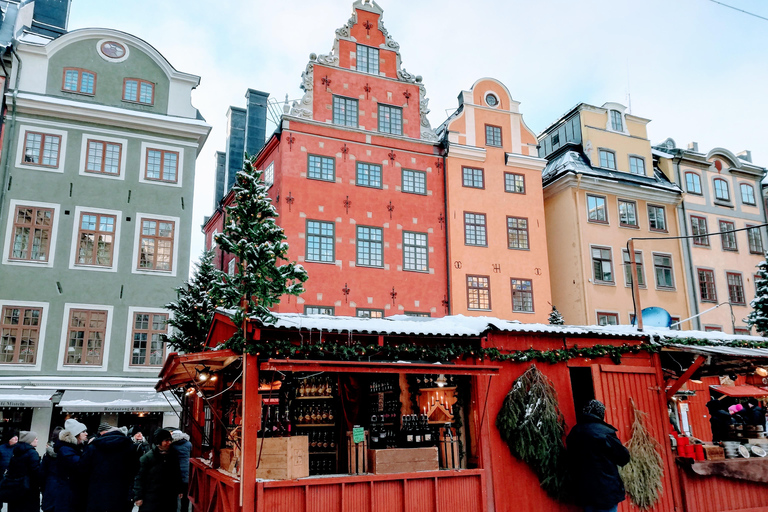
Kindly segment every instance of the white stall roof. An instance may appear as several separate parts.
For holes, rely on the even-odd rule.
[[[170,412],[174,410],[164,395],[153,390],[149,391],[123,391],[119,390],[107,391],[67,390],[58,405],[66,412],[101,412],[105,413],[116,412]],[[168,396],[171,404],[175,403],[175,398]]]

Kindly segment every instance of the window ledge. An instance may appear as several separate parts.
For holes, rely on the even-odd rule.
[[[677,291],[676,287],[661,287],[657,286],[656,288],[655,286],[656,291],[672,292],[676,292]]]
[[[336,264],[335,260],[333,261],[327,261],[311,260],[307,260],[305,259],[304,263],[315,263],[329,265],[334,265]]]
[[[599,224],[608,226],[611,224],[607,221],[593,220],[588,219],[587,222],[593,224]]]
[[[524,314],[535,314],[535,311],[521,311],[513,310],[512,312],[513,314],[517,313]]]
[[[601,281],[593,279],[592,282],[592,284],[596,285],[605,286],[616,286],[615,282]]]
[[[640,229],[639,225],[620,224],[619,227],[622,228],[635,229],[639,230]]]
[[[714,205],[728,208],[732,209],[734,208],[733,204],[729,201],[725,201],[716,199],[713,202]]]

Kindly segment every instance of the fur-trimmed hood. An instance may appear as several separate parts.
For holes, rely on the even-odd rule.
[[[62,430],[59,434],[59,440],[63,442],[75,445],[79,444],[78,443],[77,438],[70,431],[66,430]]]
[[[57,455],[54,449],[54,445],[52,443],[48,443],[46,446],[46,455],[53,458],[57,457]]]
[[[190,436],[180,430],[175,430],[171,432],[172,438],[173,443],[180,441],[188,441],[190,440]]]

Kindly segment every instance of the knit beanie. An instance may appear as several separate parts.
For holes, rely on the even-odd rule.
[[[159,445],[162,441],[167,440],[172,440],[172,434],[168,430],[162,429],[157,429],[154,434],[153,439],[154,444]]]
[[[68,431],[75,437],[81,433],[87,430],[86,425],[74,419],[66,419],[64,426],[64,430]]]
[[[602,420],[604,419],[605,415],[605,405],[601,402],[597,400],[593,399],[588,402],[582,411],[584,415],[590,415],[595,416]]]
[[[19,442],[23,443],[32,444],[38,437],[37,433],[33,431],[22,431],[19,436]]]
[[[113,427],[115,426],[108,424],[110,423],[103,422],[99,424],[97,432],[100,433],[106,431],[108,431],[116,427]]]

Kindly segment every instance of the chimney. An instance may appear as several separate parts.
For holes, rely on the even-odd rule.
[[[696,142],[690,142],[688,145],[688,150],[698,153],[699,149],[698,148],[698,143]]]
[[[751,152],[750,150],[745,150],[740,152],[736,155],[739,159],[740,159],[750,163],[752,163],[752,159]]]
[[[35,33],[54,38],[61,36],[67,32],[70,4],[71,0],[35,0],[32,26],[31,31]]]
[[[232,188],[235,182],[237,173],[243,169],[245,146],[245,136],[246,110],[241,108],[234,107],[230,107],[227,114],[226,163],[226,187],[224,195]]]
[[[226,153],[219,151],[215,153],[216,164],[215,183],[214,211],[218,207],[225,194],[226,180]]]
[[[245,130],[245,150],[250,156],[254,156],[261,150],[264,145],[266,137],[266,125],[268,93],[263,92],[252,89],[248,89],[245,96],[247,101],[247,118]]]

